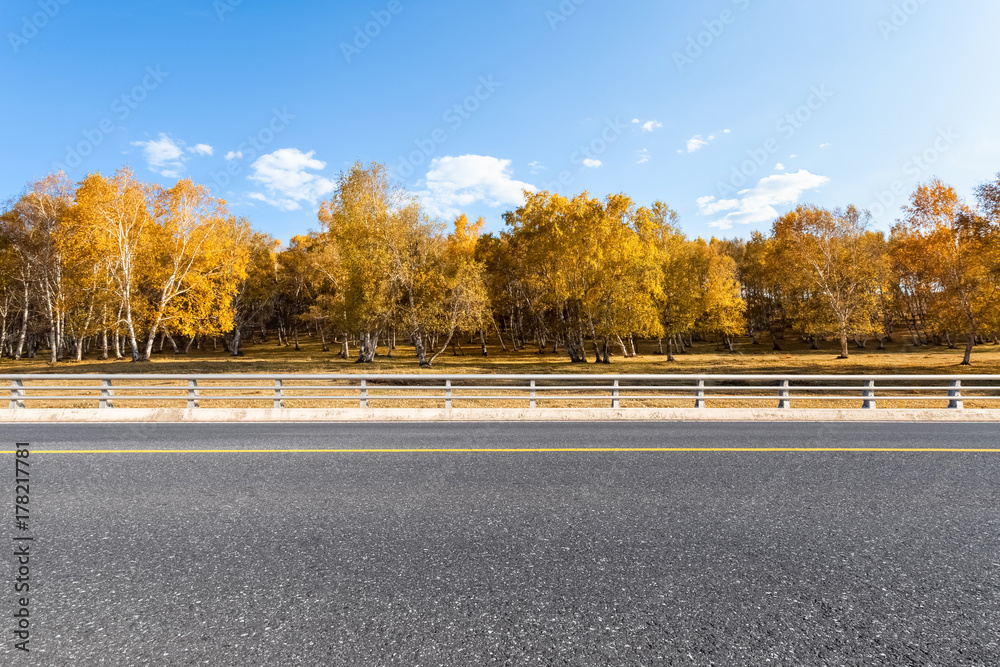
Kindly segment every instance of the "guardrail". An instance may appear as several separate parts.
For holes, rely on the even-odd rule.
[[[250,375],[0,375],[0,382],[10,382],[9,410],[53,406],[76,407],[72,403],[107,409],[118,407],[159,407],[180,403],[192,410],[213,402],[217,407],[284,407],[374,407],[480,407],[490,402],[505,407],[561,407],[582,402],[588,407],[634,408],[651,407],[781,407],[829,407],[875,409],[879,406],[964,409],[966,401],[975,401],[975,407],[1000,407],[1000,375],[615,375]]]

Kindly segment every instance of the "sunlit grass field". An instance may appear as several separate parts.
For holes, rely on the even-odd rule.
[[[94,352],[79,362],[71,360],[51,365],[43,350],[33,359],[0,361],[0,374],[149,374],[150,380],[114,380],[114,408],[185,407],[189,389],[186,380],[155,381],[155,375],[253,374],[270,375],[442,374],[539,375],[572,374],[832,374],[851,375],[1000,374],[1000,346],[988,344],[976,347],[972,367],[961,367],[962,350],[939,346],[918,347],[898,341],[879,351],[873,342],[865,349],[852,349],[849,360],[836,359],[840,349],[836,342],[825,342],[815,351],[805,341],[782,340],[782,351],[774,351],[769,340],[755,346],[750,339],[739,341],[733,353],[711,342],[700,342],[671,362],[657,352],[656,341],[642,341],[638,358],[613,357],[611,364],[593,363],[573,365],[565,354],[538,353],[537,348],[515,351],[490,344],[486,358],[477,343],[445,351],[430,368],[419,368],[411,346],[401,345],[390,354],[384,346],[372,364],[360,364],[340,358],[338,345],[324,352],[318,340],[302,336],[299,350],[272,342],[245,345],[243,357],[230,357],[220,347],[175,354],[168,345],[148,363],[97,359]],[[197,382],[201,408],[270,408],[275,397],[274,380],[251,378],[236,383],[202,378]],[[359,407],[362,391],[357,381],[312,381],[299,379],[284,381],[284,406],[299,408]],[[93,382],[43,380],[27,383],[29,394],[43,400],[26,400],[27,408],[95,408],[101,391]],[[415,389],[409,382],[370,380],[367,391],[369,407],[444,408],[444,384],[436,381],[434,389]],[[525,390],[495,389],[491,386],[526,386],[525,382],[499,379],[475,390],[455,382],[452,407],[528,408]],[[538,407],[611,407],[610,380],[591,390],[570,387],[538,392]],[[651,392],[636,389],[621,391],[620,407],[694,408],[693,387],[683,382],[686,389],[654,393],[656,397],[639,398]],[[827,400],[837,392],[813,392],[820,400],[796,400],[793,393],[792,407],[829,408],[861,408],[861,389],[846,392],[851,401]],[[707,407],[777,407],[777,388],[762,395],[774,398],[714,399],[710,388],[707,395]],[[905,396],[935,396],[934,400],[881,400],[878,407],[913,408],[943,408],[949,404],[944,392],[919,392]],[[969,392],[964,395],[966,408],[999,408],[1000,400],[987,400],[985,395],[998,395],[992,390],[986,393]],[[718,387],[715,395],[733,395],[735,390]],[[47,400],[61,394],[72,396],[73,400]],[[539,381],[539,385],[559,386],[567,383]],[[321,396],[326,400],[308,400],[299,396]],[[478,400],[461,399],[463,395],[486,397]],[[587,394],[598,399],[582,400]],[[742,382],[729,387],[754,384]],[[665,398],[677,394],[686,398]]]
[[[1000,374],[1000,345],[986,344],[975,347],[971,367],[961,367],[962,349],[949,349],[946,345],[915,347],[910,341],[889,343],[885,351],[878,351],[876,342],[869,342],[866,349],[851,349],[849,360],[836,359],[840,349],[835,341],[822,342],[818,350],[810,350],[808,342],[791,339],[781,341],[782,351],[774,351],[766,338],[757,346],[748,339],[738,341],[733,353],[711,342],[698,342],[686,353],[676,355],[674,363],[656,353],[656,341],[640,341],[639,357],[613,356],[610,364],[594,363],[592,350],[587,364],[573,364],[563,352],[538,354],[537,347],[505,352],[494,341],[488,347],[488,356],[482,356],[479,344],[463,344],[464,355],[449,347],[429,368],[419,368],[412,346],[400,344],[390,355],[383,345],[373,364],[356,364],[354,359],[340,359],[338,345],[324,353],[317,338],[301,337],[298,352],[291,346],[279,346],[274,338],[270,342],[243,345],[244,356],[232,357],[209,343],[203,351],[192,348],[190,354],[174,354],[168,344],[147,363],[97,359],[98,351],[93,349],[82,361],[68,360],[51,365],[44,350],[33,359],[0,359],[0,374],[28,373],[161,374],[218,374],[243,373],[280,374],[396,374],[400,373],[445,374],[738,374]]]

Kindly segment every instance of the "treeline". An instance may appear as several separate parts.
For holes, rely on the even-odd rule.
[[[398,343],[411,346],[422,366],[461,341],[476,341],[485,356],[491,339],[506,349],[564,353],[574,362],[610,362],[613,355],[635,356],[639,339],[654,340],[668,360],[697,341],[712,338],[732,349],[735,337],[767,338],[777,350],[788,339],[836,340],[845,359],[850,349],[905,336],[915,345],[964,345],[966,365],[977,342],[996,341],[1000,324],[1000,177],[979,187],[971,204],[938,180],[917,187],[889,235],[871,229],[869,214],[852,207],[833,211],[804,205],[776,220],[769,235],[754,233],[749,240],[689,239],[679,230],[677,214],[661,201],[644,208],[622,194],[596,200],[585,193],[571,198],[545,192],[525,194],[525,205],[506,213],[504,232],[484,235],[482,218],[473,224],[463,215],[448,226],[425,215],[417,199],[390,183],[383,165],[356,165],[340,175],[336,194],[320,206],[318,231],[293,238],[287,248],[234,215],[205,188],[186,179],[169,189],[141,182],[126,168],[109,177],[93,173],[75,185],[58,173],[33,184],[0,211],[0,353],[16,360],[47,349],[51,362],[90,354],[143,361],[168,343],[176,354],[210,345],[237,356],[247,339],[299,346],[300,335],[318,336],[325,351],[337,346],[342,357],[371,363],[380,349],[390,356]]]

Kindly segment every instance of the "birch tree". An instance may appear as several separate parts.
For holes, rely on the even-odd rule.
[[[937,179],[917,188],[903,208],[904,214],[892,231],[903,246],[920,247],[918,270],[921,282],[930,290],[931,308],[942,325],[962,332],[966,342],[962,365],[969,365],[977,337],[986,329],[996,330],[1000,322],[1000,229],[988,188],[979,190],[980,211],[970,208],[952,188]]]
[[[390,324],[395,310],[391,282],[384,279],[394,272],[393,261],[386,242],[393,229],[392,216],[404,205],[402,193],[390,185],[384,165],[374,163],[367,168],[356,162],[349,171],[339,174],[337,191],[331,199],[322,203],[319,213],[324,242],[333,245],[339,259],[336,280],[341,289],[344,315],[348,326],[359,334],[359,363],[372,363],[379,337]]]
[[[775,222],[773,228],[778,263],[783,269],[788,281],[799,285],[801,294],[815,306],[811,311],[816,316],[808,320],[822,329],[830,328],[840,341],[840,358],[845,359],[849,357],[848,338],[851,333],[870,331],[876,310],[877,266],[881,259],[877,252],[878,247],[868,230],[871,215],[853,208],[833,211],[807,206],[800,206]]]
[[[138,181],[130,169],[124,166],[108,180],[99,174],[91,174],[84,179],[76,194],[80,215],[90,219],[90,223],[101,230],[105,236],[114,279],[114,290],[120,306],[120,318],[125,327],[131,351],[132,361],[140,361],[140,351],[133,314],[134,301],[139,283],[140,270],[143,259],[143,246],[146,241],[148,230],[152,225],[152,188]]]

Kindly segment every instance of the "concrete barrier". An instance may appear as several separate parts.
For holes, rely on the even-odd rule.
[[[538,422],[555,421],[725,421],[822,422],[829,421],[868,422],[1000,422],[1000,410],[883,409],[877,410],[843,409],[712,409],[678,408],[619,409],[609,408],[473,409],[179,409],[168,408],[148,409],[116,408],[112,409],[60,409],[0,410],[0,423],[259,423],[306,422],[390,422],[493,421],[508,422],[527,421]]]

